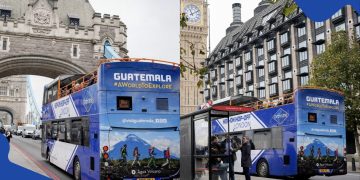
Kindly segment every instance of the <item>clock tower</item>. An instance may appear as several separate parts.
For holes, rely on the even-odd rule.
[[[204,61],[207,56],[207,47],[208,25],[208,20],[207,7],[208,5],[206,0],[181,0],[181,13],[185,14],[187,18],[187,26],[182,28],[181,27],[180,35],[181,57],[180,61],[185,65],[191,64],[196,66],[197,69],[202,67],[201,63]],[[191,70],[187,69],[184,73],[184,77],[181,78],[181,91],[180,95],[181,115],[184,115],[196,111],[198,106],[204,102],[203,92],[202,91],[203,87],[198,87],[197,84],[200,78],[195,75],[191,74]],[[194,50],[194,53],[191,51]]]

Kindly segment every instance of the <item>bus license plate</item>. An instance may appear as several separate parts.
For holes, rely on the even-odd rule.
[[[322,173],[329,173],[331,171],[328,169],[319,169],[319,172]]]
[[[137,180],[155,180],[155,178],[137,178]]]

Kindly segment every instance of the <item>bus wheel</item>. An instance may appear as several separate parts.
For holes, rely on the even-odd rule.
[[[265,161],[267,160],[262,159],[258,162],[257,167],[257,174],[262,177],[267,177],[269,174],[269,167],[267,162]]]
[[[74,178],[76,180],[81,180],[81,168],[80,163],[77,157],[76,157],[74,161],[74,166],[73,164],[74,168],[73,170],[74,172],[73,171]]]

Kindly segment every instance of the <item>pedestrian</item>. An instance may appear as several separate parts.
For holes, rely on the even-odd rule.
[[[10,144],[10,140],[12,137],[12,135],[10,131],[7,131],[6,136],[7,139]]]
[[[230,139],[230,137],[227,133],[223,142],[222,140],[221,147],[224,149],[226,157],[224,159],[223,157],[223,162],[229,164],[229,179],[231,180],[235,180],[234,175],[234,162],[235,162],[237,158],[236,156],[236,152],[238,148],[236,141],[234,139]]]
[[[241,152],[241,166],[243,167],[243,171],[246,180],[250,180],[250,176],[251,158],[251,147],[250,140],[248,136],[244,136],[242,139],[242,144],[240,148]]]
[[[214,136],[212,136],[211,139],[211,153],[213,157],[210,160],[211,168],[213,172],[212,175],[212,180],[218,180],[219,176],[221,180],[227,180],[227,173],[228,163],[223,163],[221,160],[221,158],[224,152],[223,150],[224,150],[219,142],[219,141],[218,137]]]

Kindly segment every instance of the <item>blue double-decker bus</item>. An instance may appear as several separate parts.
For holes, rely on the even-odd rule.
[[[179,96],[180,74],[178,64],[159,60],[139,59],[118,59],[114,60],[105,60],[101,63],[96,71],[86,75],[61,76],[45,87],[42,115],[42,156],[52,163],[78,179],[136,179],[141,178],[154,179],[171,179],[178,176],[180,167],[179,124],[180,119]]]
[[[248,136],[253,142],[255,147],[251,152],[252,165],[250,169],[250,173],[265,177],[268,176],[291,176],[306,179],[312,176],[319,175],[341,175],[347,173],[347,168],[345,155],[346,151],[345,123],[344,106],[344,98],[342,94],[336,91],[318,89],[318,88],[299,88],[291,95],[287,95],[286,99],[278,99],[270,101],[259,101],[250,103],[243,107],[236,106],[216,105],[209,108],[182,117],[181,124],[182,136],[190,136],[195,140],[190,143],[193,149],[187,150],[182,148],[182,155],[192,154],[192,169],[182,169],[181,173],[186,172],[192,172],[193,175],[186,178],[195,179],[205,179],[220,173],[216,165],[209,166],[208,159],[215,158],[224,158],[224,156],[211,154],[209,151],[211,143],[209,137],[216,136],[222,141],[227,134],[234,139],[239,139],[243,136]],[[236,173],[242,173],[241,160],[241,151],[236,151],[237,159],[234,164],[234,169]],[[188,131],[186,124],[192,127],[191,133],[184,134],[182,133]]]

